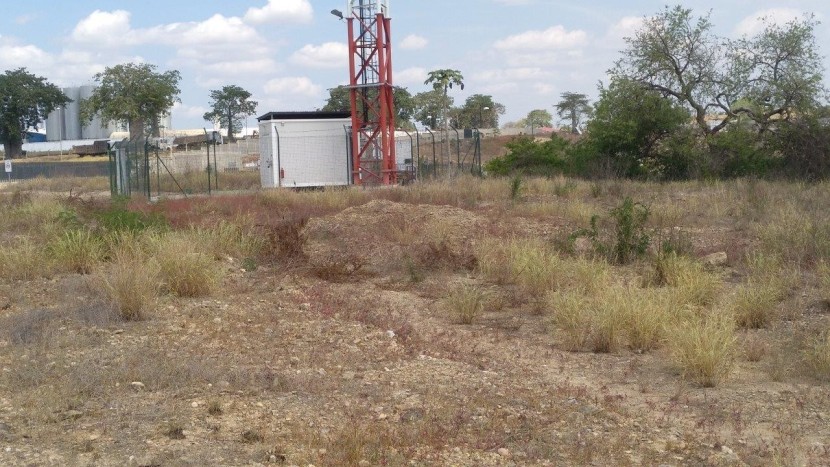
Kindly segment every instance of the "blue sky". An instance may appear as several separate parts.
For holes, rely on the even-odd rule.
[[[150,0],[136,1],[91,0],[36,2],[37,8],[26,2],[4,2],[0,25],[0,70],[24,67],[60,86],[88,84],[104,67],[131,61],[155,63],[161,70],[176,69],[182,73],[182,102],[173,109],[173,128],[198,128],[208,125],[200,116],[207,110],[209,91],[227,84],[237,84],[252,92],[259,104],[258,115],[269,111],[310,110],[323,106],[329,88],[347,82],[346,25],[328,13],[334,8],[345,10],[345,0]],[[471,94],[488,94],[507,107],[501,123],[522,118],[532,109],[543,108],[552,111],[562,91],[582,92],[592,96],[624,46],[622,38],[632,33],[643,17],[661,11],[664,1],[458,0],[390,0],[395,84],[407,87],[414,94],[429,89],[423,83],[428,71],[441,68],[459,69],[465,77],[466,89],[451,92],[458,106]],[[682,1],[700,15],[710,11],[717,34],[734,38],[757,30],[759,15],[783,22],[810,11],[821,21],[830,21],[830,3],[825,0],[768,1],[760,0]],[[824,23],[817,28],[817,39],[822,55],[830,54],[830,27]]]

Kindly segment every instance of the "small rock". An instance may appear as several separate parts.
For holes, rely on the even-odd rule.
[[[194,408],[198,408],[200,404],[198,404],[200,403],[195,401],[191,403],[191,407]]]
[[[510,453],[508,449],[506,448],[499,448],[497,451],[498,454],[503,457],[509,457],[510,455]]]
[[[407,423],[416,421],[421,420],[424,416],[424,410],[420,408],[412,408],[405,410],[401,413],[400,418],[401,422]]]
[[[116,335],[125,333],[123,329],[117,329],[112,332],[112,333]]]
[[[388,415],[384,413],[382,413],[378,415],[377,419],[380,420],[386,420],[388,417]]]
[[[318,374],[322,376],[324,376],[328,373],[323,368],[319,368],[317,371]]]
[[[75,410],[71,410],[67,411],[62,414],[62,418],[65,420],[75,420],[83,416],[83,413],[79,411]]]
[[[352,371],[347,371],[343,373],[342,378],[345,380],[351,380],[355,379],[356,375],[356,373]]]
[[[725,454],[729,455],[733,455],[734,453],[734,451],[730,448],[727,446],[723,445],[722,447],[721,445],[721,451]]]
[[[706,265],[716,267],[725,266],[728,261],[728,257],[726,252],[721,251],[707,255],[702,258],[702,262]]]
[[[393,330],[387,330],[386,333],[389,338],[395,338],[396,334],[395,333]]]
[[[131,382],[130,385],[134,390],[142,390],[146,389],[146,387],[143,382],[137,381],[133,381],[135,382]]]

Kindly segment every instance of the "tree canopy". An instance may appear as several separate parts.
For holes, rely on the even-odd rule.
[[[583,117],[589,117],[592,113],[592,108],[586,95],[572,92],[566,92],[561,94],[561,100],[555,105],[558,115],[563,121],[567,121],[570,125],[571,133],[580,133]]]
[[[395,109],[395,122],[397,128],[414,128],[411,121],[416,107],[414,98],[406,88],[398,86],[393,86],[393,98]],[[326,111],[350,111],[351,109],[349,90],[348,86],[342,85],[329,89],[329,97],[321,110]]]
[[[233,134],[237,129],[241,127],[243,118],[255,114],[258,102],[250,100],[251,93],[237,85],[226,85],[220,90],[214,90],[210,91],[211,102],[209,104],[212,110],[204,114],[204,119],[211,122],[216,121],[227,128],[227,138],[230,142],[234,140]]]
[[[459,109],[456,122],[455,123],[457,128],[498,128],[499,115],[505,114],[505,106],[494,101],[493,97],[489,95],[475,94],[467,98],[463,106]]]
[[[4,151],[7,158],[18,158],[22,153],[23,136],[27,128],[36,126],[45,119],[50,112],[61,106],[65,105],[71,101],[56,85],[47,82],[45,78],[36,76],[30,73],[24,67],[11,71],[5,71],[0,77],[0,140],[4,145]]]
[[[81,117],[89,122],[97,112],[103,119],[121,122],[128,124],[131,139],[147,136],[145,129],[148,125],[157,134],[159,120],[176,102],[180,102],[178,96],[180,92],[179,85],[181,77],[179,72],[175,70],[156,72],[156,66],[151,64],[142,64],[128,63],[106,68],[104,72],[94,74],[94,79],[98,86],[93,92],[90,98],[81,102]]]
[[[452,105],[454,101],[452,97],[445,95],[441,89],[435,89],[419,93],[414,96],[415,112],[414,116],[415,120],[428,127],[435,129],[439,126],[443,127],[443,113],[445,108],[449,109]]]
[[[542,109],[535,109],[530,111],[525,119],[526,124],[530,127],[532,135],[535,128],[546,127],[552,126],[552,116],[549,111]]]
[[[822,64],[816,46],[814,32],[816,21],[810,16],[779,26],[767,20],[765,28],[755,36],[732,40],[715,36],[709,16],[695,17],[691,9],[675,6],[666,8],[654,16],[646,18],[633,37],[626,38],[627,47],[611,72],[613,77],[636,81],[689,108],[700,131],[705,134],[718,133],[740,114],[747,115],[763,128],[773,120],[786,119],[795,113],[808,111],[818,105],[818,100],[824,92],[821,84]],[[713,125],[707,117],[713,114],[723,116]]]

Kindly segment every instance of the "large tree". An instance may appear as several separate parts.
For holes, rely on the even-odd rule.
[[[570,124],[571,133],[580,133],[581,129],[581,124],[583,117],[589,117],[592,112],[592,108],[586,95],[572,92],[566,92],[561,94],[561,100],[555,106],[559,117]]]
[[[505,113],[505,106],[494,101],[491,95],[474,94],[466,99],[465,104],[459,109],[458,116],[457,127],[470,128],[498,128],[498,118]]]
[[[611,72],[613,77],[634,80],[677,101],[691,110],[699,130],[705,134],[717,133],[739,115],[746,114],[763,128],[775,120],[788,117],[795,113],[808,111],[815,106],[824,91],[821,82],[823,67],[814,38],[815,19],[808,17],[779,26],[769,22],[758,35],[735,40],[716,37],[708,15],[696,18],[690,9],[677,6],[666,8],[654,16],[646,18],[633,37],[626,38],[627,48]],[[711,114],[719,114],[719,121],[710,125]]]
[[[432,129],[437,129],[438,126],[444,126],[442,116],[444,109],[448,109],[452,106],[454,101],[452,97],[444,94],[442,90],[438,89],[422,92],[415,95],[413,99],[415,107],[414,119],[424,125]]]
[[[226,85],[220,90],[211,90],[210,95],[211,101],[209,105],[213,110],[204,114],[203,118],[208,121],[220,123],[220,127],[224,125],[227,129],[227,140],[234,141],[233,133],[240,127],[245,117],[255,114],[258,103],[255,101],[249,100],[252,95],[251,93],[237,85]]]
[[[552,115],[547,110],[543,109],[535,109],[530,111],[525,119],[526,124],[530,127],[531,134],[535,134],[535,128],[546,127],[552,126]]]
[[[660,152],[661,146],[672,135],[680,133],[689,121],[689,112],[679,104],[662,96],[659,92],[637,81],[622,79],[614,79],[607,88],[600,89],[600,97],[596,105],[593,119],[588,123],[587,143],[595,155],[619,176],[635,176],[648,175],[650,171],[665,164]]]
[[[104,120],[116,121],[128,124],[131,139],[139,138],[147,136],[146,127],[157,130],[159,120],[176,102],[180,102],[178,97],[179,92],[180,73],[175,70],[156,72],[156,66],[151,64],[141,64],[129,63],[108,67],[93,77],[97,85],[90,98],[81,102],[81,118],[90,121],[97,112]]]
[[[16,70],[4,72],[0,77],[0,139],[3,143],[6,158],[18,158],[22,153],[23,136],[27,128],[37,126],[52,111],[61,106],[65,105],[71,101],[59,88],[52,84],[47,82],[45,78],[36,76],[28,72],[24,67]]]
[[[415,102],[413,97],[406,88],[398,86],[393,86],[393,99],[395,110],[395,123],[397,128],[401,128],[410,129],[414,127],[411,122],[415,109]],[[329,89],[329,97],[321,110],[326,111],[351,111],[349,87],[342,85]]]
[[[457,85],[462,90],[464,89],[463,76],[459,70],[451,69],[440,69],[429,72],[424,84],[431,84],[434,90],[442,91],[444,108],[443,106],[441,116],[445,134],[449,134],[450,125],[449,114],[449,105],[447,105],[448,90]],[[450,149],[450,145],[449,137],[447,137],[444,144],[447,156],[449,158]]]

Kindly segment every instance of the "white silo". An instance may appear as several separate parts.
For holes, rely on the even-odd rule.
[[[80,117],[80,89],[77,87],[63,89],[65,95],[73,101],[66,105],[64,116],[65,126],[65,132],[63,136],[63,140],[75,140],[82,139]]]

